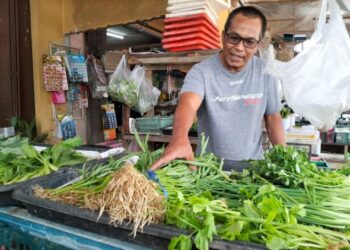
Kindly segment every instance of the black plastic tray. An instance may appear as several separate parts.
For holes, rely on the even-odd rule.
[[[172,127],[167,127],[163,129],[162,128],[162,133],[165,135],[172,135],[172,131],[173,131]],[[195,130],[190,129],[188,133],[188,136],[193,137],[197,137],[197,131]]]
[[[15,205],[18,203],[12,197],[12,193],[15,189],[20,187],[22,186],[29,185],[38,181],[44,180],[48,180],[52,178],[54,178],[58,176],[65,175],[65,172],[69,169],[65,168],[63,168],[55,172],[51,173],[48,175],[35,178],[25,181],[7,185],[0,185],[0,206],[4,206]]]
[[[131,235],[133,225],[124,223],[120,225],[109,225],[109,217],[104,213],[97,222],[98,213],[87,209],[78,208],[74,206],[61,203],[32,196],[33,191],[33,186],[37,184],[45,188],[54,188],[64,184],[76,177],[75,172],[66,172],[65,175],[56,176],[54,179],[42,179],[14,191],[13,198],[21,202],[27,208],[28,212],[36,216],[49,220],[54,221],[110,237],[155,249],[161,250],[166,249],[172,237],[177,236],[182,233],[187,233],[189,232],[165,225],[157,224],[152,224],[144,227],[143,232],[139,232],[135,238]],[[246,249],[251,250],[262,249],[266,249],[264,246],[248,242],[240,241],[229,241],[216,239],[210,244],[210,249]]]
[[[105,146],[101,145],[85,144],[76,147],[73,149],[80,150],[85,150],[96,151],[100,153],[107,151],[111,149],[111,147],[110,147]],[[53,146],[52,144],[38,143],[34,143],[30,145],[37,146],[47,147],[51,147]]]
[[[89,166],[90,166],[97,163],[102,163],[108,161],[108,159],[101,159],[99,160],[91,160],[85,163],[79,163],[79,164],[63,166],[55,172],[50,173],[49,175],[38,177],[21,182],[16,183],[7,185],[0,185],[0,206],[3,206],[16,205],[18,202],[12,198],[12,193],[14,190],[23,186],[34,184],[38,182],[49,180],[53,179],[57,177],[65,176],[66,172],[74,171],[70,169],[78,169],[82,168],[86,163],[88,167]],[[77,176],[79,174],[75,171]],[[120,155],[115,156],[116,157]]]

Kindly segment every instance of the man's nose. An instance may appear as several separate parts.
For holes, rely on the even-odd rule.
[[[236,46],[235,44],[235,48],[239,50],[244,50],[244,46],[243,41],[242,39]]]

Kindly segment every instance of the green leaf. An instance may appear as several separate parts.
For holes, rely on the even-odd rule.
[[[237,235],[238,236],[240,235],[242,230],[245,223],[242,221],[230,220],[232,221],[230,221],[224,225],[218,230],[218,234],[219,234],[221,238],[229,240],[235,240]]]
[[[287,247],[287,241],[282,238],[281,238],[277,236],[269,236],[266,242],[266,245],[269,249],[273,250],[286,249]]]
[[[206,229],[201,229],[203,230],[198,231],[195,237],[195,243],[196,247],[200,250],[208,250],[209,248],[209,244],[208,240],[207,235],[208,234]]]
[[[180,240],[181,235],[177,237],[172,237],[170,242],[168,246],[168,250],[175,250],[179,249],[177,247]]]
[[[205,225],[207,226],[208,230],[207,229],[208,233],[207,236],[210,242],[213,240],[213,235],[217,235],[216,227],[215,223],[215,219],[212,213],[207,213],[205,221]]]
[[[268,185],[264,185],[259,188],[259,192],[258,195],[263,195],[269,193],[270,193],[276,190],[275,186],[271,184],[266,184]]]
[[[182,235],[180,235],[180,240],[179,242],[180,248],[178,249],[183,250],[191,250],[192,248],[192,244],[191,240],[188,236]]]
[[[30,158],[36,158],[37,160],[38,156],[38,153],[33,146],[32,146],[28,144],[23,144],[21,147],[21,149],[24,154],[25,155]]]
[[[294,205],[291,209],[290,211],[292,215],[293,214],[303,217],[307,216],[306,215],[306,211],[303,204],[297,204],[299,205]]]
[[[249,200],[245,200],[243,203],[243,210],[244,214],[248,217],[257,218],[261,218],[261,217],[257,212],[255,209],[253,202]]]
[[[192,206],[192,207],[194,213],[198,213],[204,211],[207,207],[209,204],[209,200],[206,199],[201,197],[195,196],[194,196],[190,198],[190,203]]]
[[[191,250],[192,248],[192,244],[191,239],[187,236],[182,234],[177,237],[173,237],[171,240],[169,245],[168,246],[168,250]]]

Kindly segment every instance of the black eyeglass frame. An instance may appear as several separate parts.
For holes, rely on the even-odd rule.
[[[226,39],[230,44],[237,45],[242,41],[243,41],[244,48],[245,47],[249,49],[253,49],[257,47],[256,46],[261,42],[261,38],[260,40],[257,40],[253,38],[243,38],[236,33],[230,33],[224,32]],[[232,41],[230,38],[233,34],[238,40],[236,41]],[[252,42],[253,40],[255,44],[254,45],[250,45],[249,42]]]

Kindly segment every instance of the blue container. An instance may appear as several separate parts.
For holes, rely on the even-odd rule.
[[[66,250],[70,249],[85,250],[117,250],[121,249],[126,250],[141,250],[146,249],[132,244],[87,232],[86,231],[54,223],[31,216],[23,209],[15,207],[6,207],[0,208],[0,246],[5,246],[7,250]]]

